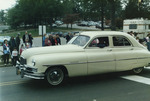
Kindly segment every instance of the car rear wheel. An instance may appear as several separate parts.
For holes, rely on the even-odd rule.
[[[132,70],[134,74],[138,74],[142,72],[144,68],[145,67],[141,67],[139,68],[135,68]]]
[[[55,67],[53,68],[51,68],[47,71],[46,78],[49,84],[53,85],[54,86],[61,84],[64,80],[64,76],[65,78],[63,70],[61,68]]]

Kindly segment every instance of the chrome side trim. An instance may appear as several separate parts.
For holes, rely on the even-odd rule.
[[[128,59],[116,59],[116,61],[120,61],[131,60],[137,60],[139,58],[130,58]]]
[[[70,63],[58,64],[45,65],[42,66],[54,66],[65,65],[69,65],[82,64],[94,63],[107,62],[112,62],[116,60],[111,60],[103,61],[105,60],[101,61],[94,61],[84,62],[80,62],[72,63],[74,62]]]
[[[146,59],[150,58],[150,57],[142,57],[140,58],[137,59]]]
[[[78,62],[76,63],[70,63],[58,64],[54,64],[46,65],[48,64],[44,65],[42,66],[56,66],[65,65],[69,65],[82,64],[87,64],[87,62]]]
[[[112,62],[117,60],[103,60],[101,61],[90,61],[87,63],[95,63],[108,62]]]
[[[150,57],[142,57],[138,58],[134,58],[124,59],[119,59],[115,61],[120,61],[131,60],[135,60],[142,59],[146,59],[150,58]]]
[[[133,58],[123,59],[109,60],[95,61],[81,62],[74,62],[61,64],[53,64],[47,65],[49,64],[42,65],[45,66],[53,66],[66,65],[71,65],[82,64],[95,63],[108,62],[119,61],[123,61],[132,60],[145,59],[150,58],[150,57],[142,57],[140,58]]]

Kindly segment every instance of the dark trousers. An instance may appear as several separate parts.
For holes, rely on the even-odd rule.
[[[18,56],[13,56],[12,61],[13,66],[16,66],[16,62],[18,61]]]
[[[4,62],[5,65],[7,63],[8,65],[9,61],[9,54],[4,54],[3,56]]]

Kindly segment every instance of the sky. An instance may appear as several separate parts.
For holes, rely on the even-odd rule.
[[[14,6],[16,2],[16,0],[0,0],[0,11],[3,10],[5,10]]]

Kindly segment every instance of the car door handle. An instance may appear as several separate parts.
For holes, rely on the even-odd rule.
[[[112,49],[108,49],[107,51],[112,51]]]

